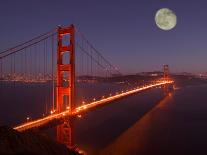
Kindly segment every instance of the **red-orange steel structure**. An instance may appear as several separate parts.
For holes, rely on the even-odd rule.
[[[168,65],[164,65],[163,68],[163,76],[164,80],[169,80],[169,66]]]
[[[169,81],[169,66],[168,65],[164,65],[163,68],[163,78],[165,81]],[[167,94],[169,93],[169,85],[167,84],[163,86],[164,93]]]
[[[57,49],[57,76],[56,97],[56,107],[57,113],[60,113],[64,111],[65,111],[67,107],[69,111],[71,114],[74,109],[75,84],[75,29],[73,25],[72,25],[68,27],[58,27],[57,34],[57,42],[58,40]],[[65,120],[65,122],[61,125],[57,126],[57,140],[62,143],[69,147],[73,147],[73,137],[72,132],[73,128],[69,122],[69,120]],[[63,62],[66,61],[70,63],[66,64]],[[64,57],[64,55],[66,56],[68,57]],[[68,60],[63,60],[66,59]]]

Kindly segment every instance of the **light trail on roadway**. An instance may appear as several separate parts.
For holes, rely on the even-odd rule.
[[[67,110],[63,112],[56,114],[55,113],[48,116],[46,116],[43,118],[24,123],[20,125],[17,125],[14,129],[21,132],[21,131],[25,131],[31,129],[40,127],[52,121],[67,117],[73,116],[76,115],[81,114],[81,113],[96,107],[104,104],[109,103],[118,99],[120,99],[139,92],[153,88],[168,84],[171,84],[175,81],[171,81],[167,80],[169,81],[161,81],[157,82],[154,84],[150,84],[146,86],[138,87],[137,87],[132,90],[131,90],[117,94],[116,95],[104,98],[97,101],[92,102],[75,108],[73,112],[71,113]]]

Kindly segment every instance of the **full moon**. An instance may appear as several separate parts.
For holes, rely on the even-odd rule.
[[[160,29],[165,30],[170,30],[172,29],[176,26],[177,22],[177,18],[175,13],[171,10],[167,8],[161,8],[163,9],[158,10],[155,16],[155,20],[156,24]]]

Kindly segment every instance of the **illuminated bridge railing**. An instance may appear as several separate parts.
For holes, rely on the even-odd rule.
[[[43,118],[38,119],[33,121],[22,124],[15,127],[13,128],[19,131],[23,131],[28,130],[35,128],[37,128],[45,125],[55,120],[61,119],[67,117],[72,117],[72,116],[80,114],[98,106],[103,105],[128,96],[137,93],[150,89],[166,85],[171,84],[174,82],[172,81],[159,81],[161,82],[156,82],[152,84],[147,85],[142,87],[137,87],[131,90],[124,92],[98,100],[84,105],[80,106],[76,108],[75,109],[72,114],[69,114],[69,111],[67,110],[61,113],[57,114],[52,114]]]

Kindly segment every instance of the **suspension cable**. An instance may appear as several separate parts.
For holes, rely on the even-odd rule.
[[[99,55],[100,55],[101,58],[108,64],[110,64],[108,65],[112,67],[110,68],[113,68],[117,73],[121,74],[122,73],[118,70],[117,69],[117,68],[112,65],[109,61],[105,59],[101,53],[93,46],[85,36],[85,35],[78,30],[77,29],[76,27],[76,31],[79,36],[86,41],[87,44]]]
[[[34,39],[31,39],[18,45],[11,48],[5,50],[1,52],[0,53],[1,54],[5,53],[14,49],[22,46],[28,43],[43,37],[44,36],[45,36],[57,30],[57,28],[56,28],[54,29],[53,29],[43,34],[33,38]]]
[[[7,54],[0,57],[0,59],[1,59],[10,55],[18,52],[23,50],[24,49],[37,44],[38,43],[43,41],[55,34],[56,33],[54,33],[50,35],[45,37],[40,40],[30,44],[21,48],[11,52]]]
[[[91,56],[92,55],[88,53],[87,50],[86,50],[82,47],[80,46],[78,42],[76,42],[77,46],[77,48],[78,46],[80,50],[90,57],[91,57],[91,58],[95,63],[96,61],[96,65],[97,64],[104,69],[106,68],[102,65],[97,63],[99,62]]]

